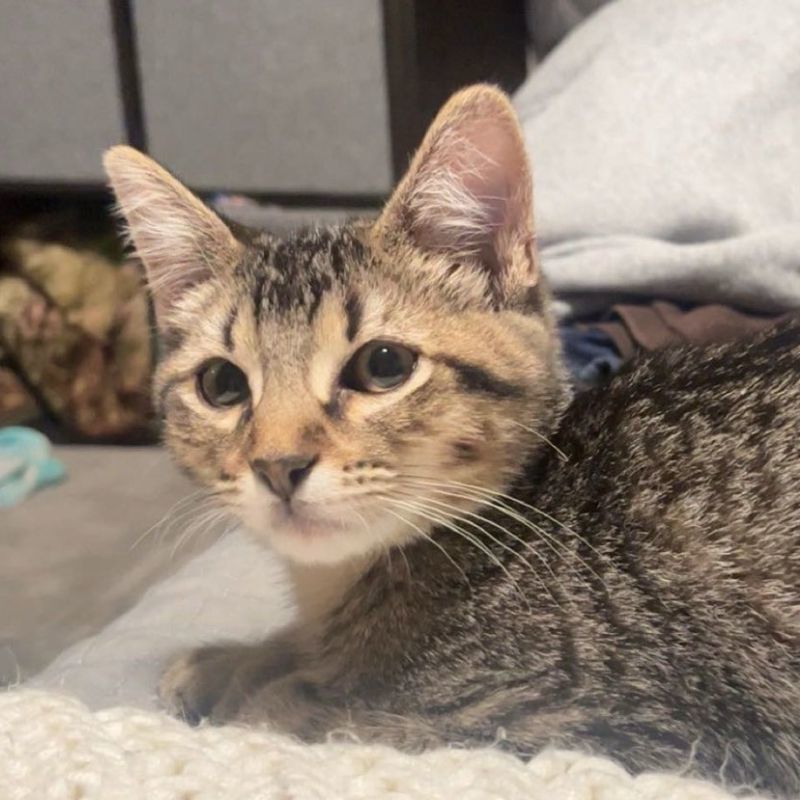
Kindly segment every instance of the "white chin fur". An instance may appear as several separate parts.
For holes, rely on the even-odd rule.
[[[306,521],[302,519],[271,519],[269,513],[260,519],[249,513],[244,521],[251,535],[270,546],[278,554],[291,561],[301,564],[336,564],[363,556],[375,550],[385,548],[408,541],[411,537],[396,520],[383,518],[363,521],[353,514],[351,521],[345,522],[336,517],[326,524],[324,520]]]
[[[355,513],[342,503],[319,501],[315,498],[336,496],[337,487],[322,470],[317,475],[313,475],[293,502],[295,508],[290,512],[249,474],[240,484],[241,518],[246,530],[259,541],[268,545],[279,555],[298,564],[338,564],[408,541],[415,533],[414,529],[381,508],[379,504],[361,503]]]

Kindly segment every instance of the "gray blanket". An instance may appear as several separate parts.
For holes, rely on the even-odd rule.
[[[767,312],[800,308],[800,0],[616,0],[588,19],[550,55],[515,98],[534,165],[537,224],[544,268],[560,299],[561,313],[580,315],[604,308],[621,299],[653,296],[691,302],[721,302]]]

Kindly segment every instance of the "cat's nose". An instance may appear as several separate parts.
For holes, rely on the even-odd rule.
[[[271,491],[283,500],[288,501],[299,486],[307,477],[318,460],[318,456],[298,455],[293,455],[272,459],[257,459],[251,462],[252,469]]]

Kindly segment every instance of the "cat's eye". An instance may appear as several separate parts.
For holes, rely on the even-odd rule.
[[[246,401],[250,394],[247,379],[243,371],[231,362],[221,358],[216,358],[208,361],[201,367],[197,374],[197,384],[200,395],[210,406],[225,408],[237,405]]]
[[[362,346],[350,360],[343,371],[341,381],[343,386],[356,391],[377,393],[389,391],[403,384],[410,376],[416,364],[417,357],[414,352],[400,345],[385,341],[373,341]]]

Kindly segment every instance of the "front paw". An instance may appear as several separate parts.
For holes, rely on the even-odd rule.
[[[169,713],[193,725],[198,724],[202,719],[220,716],[220,704],[227,691],[236,667],[227,648],[221,647],[208,647],[182,654],[173,660],[164,672],[159,683],[158,694],[163,705]]]
[[[221,645],[205,647],[183,654],[170,663],[161,678],[158,693],[162,703],[169,712],[191,724],[197,724],[204,719],[216,724],[232,721],[247,699],[267,683],[284,674],[292,667],[294,660],[288,636],[279,636],[267,642],[254,645]]]

